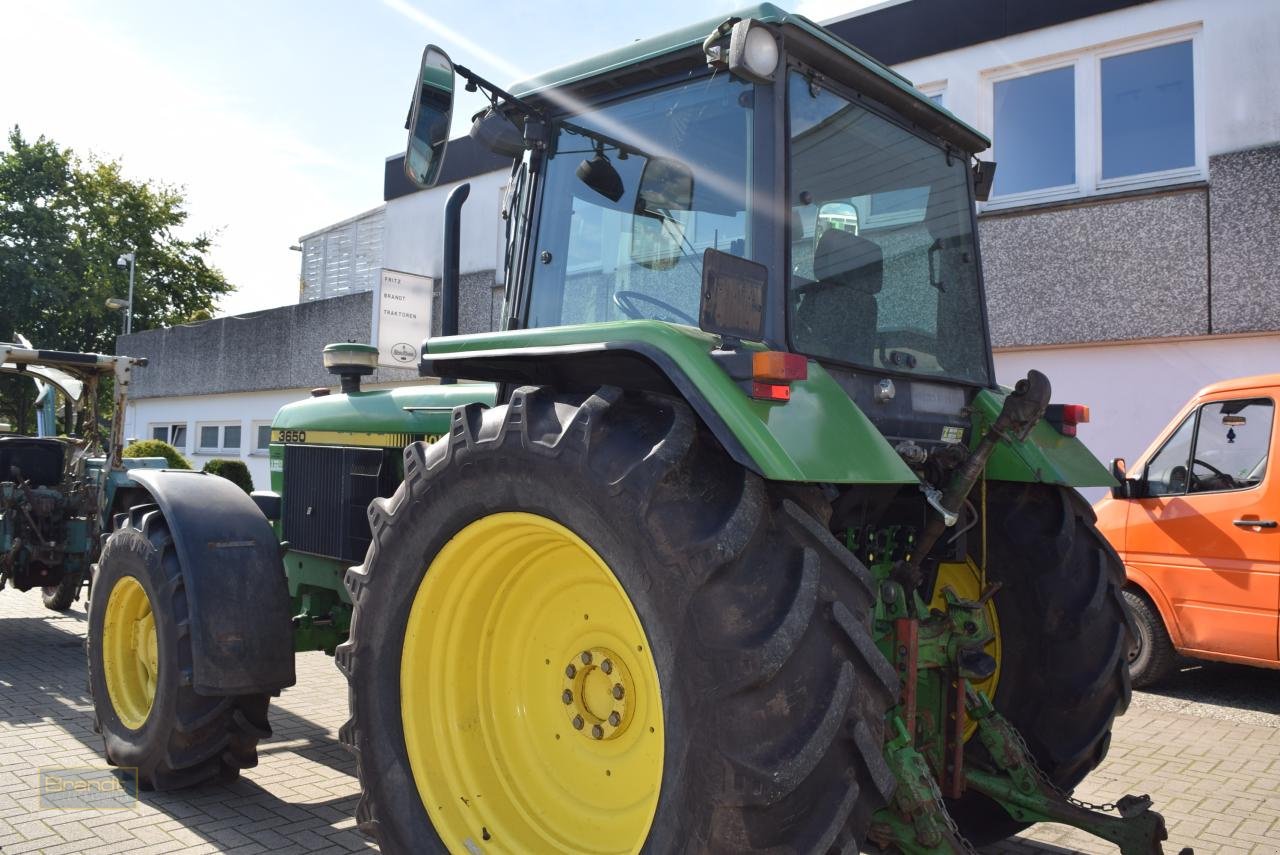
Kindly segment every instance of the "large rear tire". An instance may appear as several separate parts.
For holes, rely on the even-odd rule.
[[[257,743],[271,734],[267,722],[268,694],[232,697],[199,695],[192,689],[192,656],[183,570],[166,521],[155,505],[135,506],[105,543],[92,584],[88,612],[87,652],[90,688],[107,760],[114,765],[138,768],[141,786],[159,790],[192,786],[214,778],[228,780],[257,763]]]
[[[994,599],[1001,635],[1001,662],[994,706],[1022,734],[1039,766],[1057,787],[1068,792],[1103,761],[1110,744],[1112,721],[1128,707],[1131,692],[1127,660],[1133,628],[1121,593],[1126,580],[1121,560],[1096,528],[1093,511],[1074,489],[1046,485],[993,482],[988,484],[989,548],[987,580],[1002,584]],[[947,804],[963,835],[975,845],[988,845],[1027,828],[983,795],[969,794]],[[967,745],[966,762],[989,766],[991,760],[976,738]],[[980,548],[980,534],[970,538]]]
[[[356,819],[389,852],[468,851],[488,840],[503,851],[664,852],[856,852],[874,811],[886,803],[894,781],[882,758],[883,718],[895,695],[896,675],[870,640],[871,577],[810,510],[822,502],[796,501],[731,461],[681,401],[603,388],[585,399],[525,387],[505,406],[459,408],[446,439],[405,449],[405,481],[393,497],[369,508],[374,540],[364,563],[346,576],[355,609],[350,640],[338,649],[337,662],[350,681],[351,718],[340,734],[355,755],[363,792]],[[619,682],[593,697],[590,682],[606,653]],[[627,711],[596,706],[627,698]]]

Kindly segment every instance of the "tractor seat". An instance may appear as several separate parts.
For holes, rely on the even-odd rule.
[[[0,481],[13,481],[12,466],[20,467],[22,479],[37,487],[58,487],[62,482],[67,446],[60,440],[49,438],[11,437],[0,437]]]
[[[871,364],[874,358],[877,336],[878,306],[876,296],[883,287],[883,257],[879,246],[871,240],[832,228],[824,233],[815,248],[813,269],[816,281],[800,288],[801,300],[795,312],[795,337],[801,351],[816,355],[825,355],[854,363]]]

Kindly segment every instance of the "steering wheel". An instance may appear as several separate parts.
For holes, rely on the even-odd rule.
[[[1233,489],[1236,485],[1235,479],[1212,465],[1200,459],[1192,459],[1192,471],[1197,466],[1207,469],[1212,473],[1211,478],[1202,478],[1191,472],[1191,485],[1199,485],[1210,484],[1209,489]]]
[[[678,308],[660,299],[644,293],[632,290],[618,290],[612,296],[613,302],[622,312],[632,319],[674,320],[676,322],[697,327],[699,322]],[[636,306],[637,302],[647,303],[666,313],[669,318],[651,317]]]

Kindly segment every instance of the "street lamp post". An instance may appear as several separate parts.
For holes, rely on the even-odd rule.
[[[136,253],[132,251],[120,255],[117,261],[117,267],[124,268],[127,264],[129,271],[129,285],[124,328],[125,334],[131,334],[132,310],[134,287]]]

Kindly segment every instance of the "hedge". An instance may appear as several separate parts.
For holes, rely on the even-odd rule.
[[[123,451],[123,456],[127,458],[162,457],[168,462],[168,468],[188,470],[192,468],[190,464],[176,448],[161,440],[150,439],[132,442]]]
[[[234,459],[213,459],[204,464],[202,471],[222,477],[234,483],[248,493],[252,493],[254,487],[251,475],[247,466],[242,460]]]

